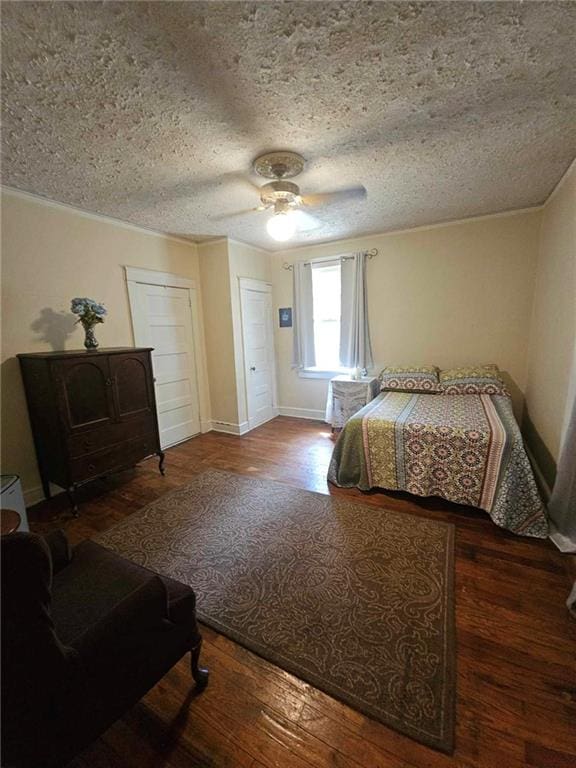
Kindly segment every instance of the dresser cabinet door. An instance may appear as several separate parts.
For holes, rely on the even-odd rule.
[[[114,419],[114,406],[108,358],[91,356],[84,359],[59,360],[54,365],[61,412],[66,426],[70,433],[82,432],[112,423]]]
[[[150,360],[147,353],[128,353],[110,357],[110,368],[116,411],[120,421],[138,420],[150,418],[151,428],[153,428],[155,416],[153,382],[150,369]]]

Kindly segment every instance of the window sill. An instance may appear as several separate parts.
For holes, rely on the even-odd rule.
[[[343,368],[331,370],[328,370],[317,368],[298,369],[298,375],[300,378],[321,379],[331,379],[336,376],[350,373],[350,369]]]

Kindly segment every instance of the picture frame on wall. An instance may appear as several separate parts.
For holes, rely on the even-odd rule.
[[[281,328],[288,327],[292,327],[292,308],[290,307],[288,308],[279,308],[279,327]]]

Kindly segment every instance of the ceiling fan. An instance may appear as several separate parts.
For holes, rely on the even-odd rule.
[[[273,180],[257,188],[260,197],[261,205],[252,209],[222,216],[217,218],[226,218],[256,211],[272,210],[273,214],[267,222],[267,230],[271,237],[278,241],[285,241],[294,235],[297,229],[311,229],[320,226],[320,222],[314,217],[307,213],[305,209],[318,207],[338,202],[364,199],[367,193],[363,186],[354,187],[327,193],[301,195],[299,187],[296,183],[287,180],[297,176],[304,170],[305,160],[299,154],[287,151],[275,151],[260,156],[253,161],[253,169],[259,176]]]

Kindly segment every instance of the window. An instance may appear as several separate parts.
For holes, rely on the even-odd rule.
[[[341,304],[341,268],[340,263],[331,263],[324,265],[313,265],[312,272],[313,309],[316,369],[326,371],[336,371],[341,369],[340,358],[340,326]]]

